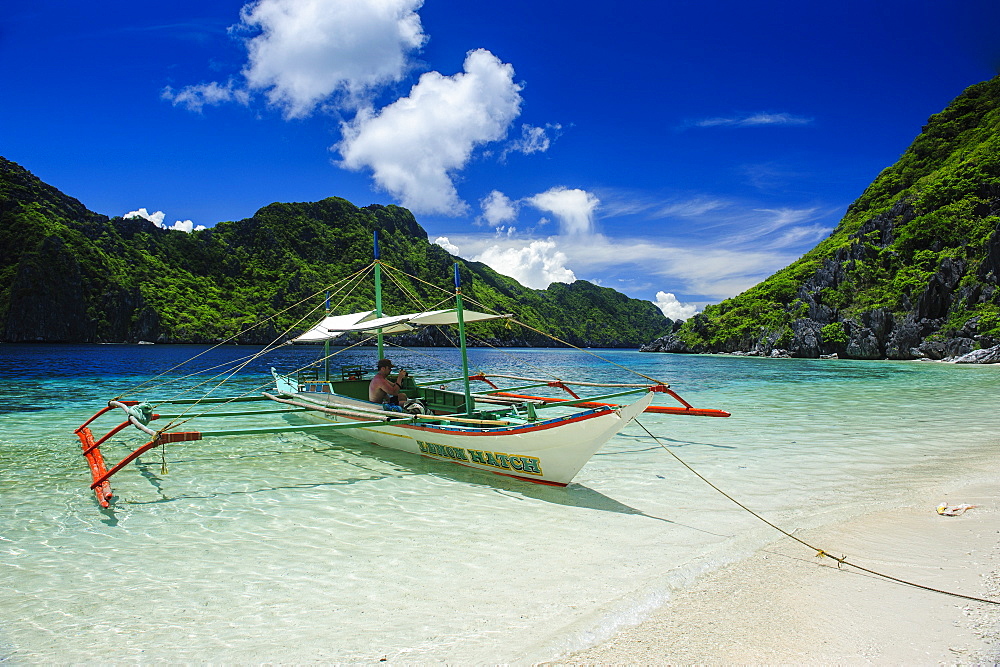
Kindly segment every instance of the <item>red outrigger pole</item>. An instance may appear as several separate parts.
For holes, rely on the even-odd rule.
[[[165,443],[198,440],[202,438],[201,433],[193,432],[154,433],[153,439],[135,450],[108,471],[100,446],[110,438],[129,426],[134,425],[141,428],[133,416],[115,427],[99,439],[95,440],[89,425],[104,414],[115,409],[138,405],[139,401],[110,401],[109,405],[96,413],[74,432],[80,440],[84,456],[87,460],[93,480],[91,486],[101,507],[108,508],[113,494],[110,485],[109,479],[126,465],[147,451]],[[157,419],[160,415],[152,414],[151,420]],[[141,429],[150,432],[148,428]]]
[[[695,408],[667,385],[662,383],[646,387],[647,391],[668,394],[684,406],[681,407],[650,405],[643,411],[648,413],[716,417],[729,417],[732,413],[717,409]],[[568,403],[563,399],[521,394],[500,391],[488,392],[488,395],[547,403]],[[548,386],[561,389],[569,394],[574,400],[580,397],[563,381],[555,380],[544,383]],[[575,400],[571,402],[579,407],[592,408],[615,405],[611,403]],[[468,380],[476,380],[484,382],[494,389],[500,389],[497,385],[491,381],[487,375],[481,373],[474,375],[470,375]],[[510,376],[496,376],[500,377],[512,377]]]

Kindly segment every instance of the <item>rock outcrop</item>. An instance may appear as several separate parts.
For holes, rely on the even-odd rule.
[[[668,336],[644,345],[642,350],[674,352],[736,352],[767,356],[780,349],[796,357],[815,358],[837,354],[838,358],[873,359],[980,359],[974,354],[1000,344],[1000,81],[999,77],[969,88],[941,113],[933,116],[899,162],[883,171],[847,212],[835,231],[804,257],[742,294],[707,308]]]

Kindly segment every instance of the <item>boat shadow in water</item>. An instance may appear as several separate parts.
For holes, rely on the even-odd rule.
[[[156,499],[128,500],[116,497],[116,501],[128,505],[152,505],[188,500],[250,495],[285,490],[301,490],[343,486],[394,478],[427,475],[468,485],[491,492],[522,500],[533,500],[576,508],[638,516],[721,537],[726,536],[675,520],[646,513],[579,483],[572,483],[563,488],[531,483],[473,468],[447,464],[415,454],[389,449],[336,434],[325,435],[314,433],[309,436],[312,443],[290,449],[275,449],[224,457],[228,460],[311,455],[336,457],[340,468],[349,467],[356,473],[334,479],[316,480],[284,485],[264,484],[252,488],[204,493],[169,493],[164,487],[160,457],[139,459],[135,462],[140,474],[155,489]],[[172,459],[169,464],[175,467],[178,475],[182,475],[185,464],[206,460],[198,457]],[[108,518],[103,522],[112,526],[118,523],[113,506],[102,511]]]
[[[579,483],[574,483],[561,487],[532,483],[506,476],[456,464],[447,464],[431,458],[387,448],[338,435],[313,434],[314,438],[331,443],[328,448],[316,448],[317,453],[333,451],[348,451],[362,459],[368,458],[390,464],[403,475],[428,475],[465,484],[506,496],[526,500],[530,499],[570,507],[639,516],[722,537],[729,537],[699,527],[646,513]]]

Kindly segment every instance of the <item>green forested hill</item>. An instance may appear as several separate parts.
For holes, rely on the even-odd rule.
[[[0,157],[0,341],[101,342],[109,341],[216,342],[270,317],[370,263],[373,232],[378,229],[383,261],[434,285],[451,288],[452,263],[460,262],[464,293],[491,308],[516,314],[521,321],[578,345],[632,347],[670,330],[671,324],[654,305],[582,281],[533,291],[477,262],[462,262],[428,241],[426,233],[405,208],[375,205],[359,208],[338,197],[311,203],[274,203],[259,210],[253,217],[189,234],[162,229],[143,219],[110,218],[91,212],[78,201],[45,184],[18,165]],[[477,326],[475,333],[495,344],[546,345],[549,340],[521,327],[490,323]],[[242,343],[269,343],[316,304],[314,300],[240,336]],[[404,312],[415,307],[402,290],[386,283],[387,312]],[[404,286],[428,306],[439,302],[441,294],[416,280],[404,279]],[[357,291],[342,305],[343,310],[374,307],[371,288]],[[432,336],[419,342],[441,342]]]
[[[832,353],[855,358],[941,358],[1000,343],[1000,117],[1000,81],[1000,77],[969,87],[942,112],[933,116],[898,162],[883,171],[850,207],[834,232],[801,259],[740,295],[713,306],[688,321],[676,333],[643,348],[652,351],[772,353],[776,349],[787,350],[792,356],[811,357]]]

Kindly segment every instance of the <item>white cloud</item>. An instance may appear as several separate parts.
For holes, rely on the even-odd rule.
[[[540,288],[553,281],[567,282],[578,276],[596,283],[594,278],[610,272],[654,282],[666,281],[682,287],[685,293],[698,295],[705,301],[725,299],[746,290],[777,270],[792,263],[801,253],[756,248],[746,245],[731,248],[708,243],[702,238],[693,244],[683,245],[642,238],[611,238],[596,233],[588,236],[556,236],[534,241],[495,235],[472,234],[449,237],[451,241],[463,249],[462,256],[486,263],[499,272],[509,275],[530,286]]]
[[[672,217],[694,218],[702,216],[710,212],[725,208],[729,204],[723,200],[703,198],[699,197],[683,201],[673,202],[664,206],[655,212],[653,217],[663,218]]]
[[[236,102],[245,106],[249,104],[250,96],[246,90],[238,87],[231,79],[225,86],[221,85],[216,82],[187,86],[176,93],[169,85],[161,93],[162,98],[171,101],[174,106],[181,105],[194,112],[201,112],[204,106],[216,106],[225,102]]]
[[[422,0],[258,0],[242,7],[240,29],[260,31],[247,42],[248,61],[242,72],[250,89],[264,90],[271,104],[282,107],[286,118],[306,117],[319,104],[335,93],[344,93],[348,101],[357,102],[376,87],[401,80],[409,70],[409,54],[423,45],[427,40],[416,12],[422,5]]]
[[[493,226],[500,225],[507,222],[514,221],[517,217],[517,206],[505,195],[501,191],[494,190],[484,198],[480,200],[480,205],[483,212],[481,218],[489,224]]]
[[[186,233],[190,233],[193,231],[198,231],[206,229],[206,227],[202,225],[195,226],[191,220],[182,221],[178,220],[172,225],[168,227],[161,225],[160,226],[166,229],[176,231],[181,231]]]
[[[564,253],[556,249],[556,243],[550,240],[545,241],[537,240],[524,247],[502,247],[498,245],[492,245],[473,258],[473,260],[483,262],[498,272],[512,277],[520,283],[534,289],[543,289],[553,282],[571,283],[576,280],[575,273],[566,267],[567,258]]]
[[[412,68],[411,55],[428,41],[417,13],[424,0],[256,0],[241,7],[239,24],[229,30],[234,34],[251,33],[246,40],[247,60],[241,72],[242,81],[212,82],[186,86],[179,91],[167,86],[162,93],[163,98],[197,112],[206,106],[232,102],[248,105],[253,91],[263,92],[271,104],[281,108],[286,119],[306,117],[322,104],[337,97],[338,106],[354,109],[364,105],[375,90],[385,85],[401,81]]]
[[[162,227],[163,220],[165,216],[164,212],[160,211],[157,211],[153,213],[149,213],[146,208],[142,207],[135,211],[131,211],[122,217],[126,219],[133,218],[142,218],[154,223],[155,224]]]
[[[457,215],[467,211],[467,204],[459,198],[451,174],[467,164],[475,147],[502,138],[520,112],[521,86],[515,83],[513,66],[502,62],[486,49],[469,52],[464,64],[464,71],[449,77],[433,71],[423,74],[408,96],[400,99],[379,111],[362,110],[353,121],[342,126],[344,139],[334,147],[344,156],[341,165],[352,170],[371,169],[376,183],[399,199],[403,205],[416,212]]]
[[[572,236],[585,236],[591,234],[595,231],[594,220],[594,212],[601,202],[594,194],[578,189],[568,189],[564,187],[556,187],[524,200],[538,209],[552,213],[559,222],[561,234]]]
[[[538,152],[546,152],[549,148],[553,139],[549,136],[549,132],[558,133],[563,127],[559,124],[548,124],[544,127],[536,127],[529,124],[523,124],[521,137],[510,142],[502,154],[502,158],[513,152],[520,152],[527,155]]]
[[[450,242],[448,237],[440,236],[442,237],[437,237],[433,242],[438,245],[444,249],[449,253],[453,255],[459,255],[459,248],[455,245]]]
[[[169,230],[180,231],[188,233],[205,229],[207,228],[202,225],[195,226],[191,220],[177,221],[172,226],[166,226],[163,222],[165,215],[163,211],[157,211],[153,213],[149,213],[146,208],[139,208],[138,210],[129,212],[122,217],[126,219],[131,218],[140,218],[148,220],[158,227]]]
[[[668,318],[674,320],[685,320],[695,315],[698,311],[698,307],[694,304],[685,304],[680,302],[673,293],[658,291],[656,294],[656,300],[655,304],[663,313]]]
[[[726,238],[727,245],[735,245],[751,243],[757,247],[783,247],[817,233],[822,235],[830,230],[813,224],[804,228],[797,225],[816,220],[818,209],[813,207],[803,209],[788,208],[774,209],[754,209],[742,215],[741,224],[735,225]],[[767,239],[780,230],[784,230],[780,237]]]
[[[775,113],[760,112],[741,116],[708,118],[692,123],[698,127],[749,127],[775,125],[786,126],[794,126],[811,124],[814,119],[786,113]]]

